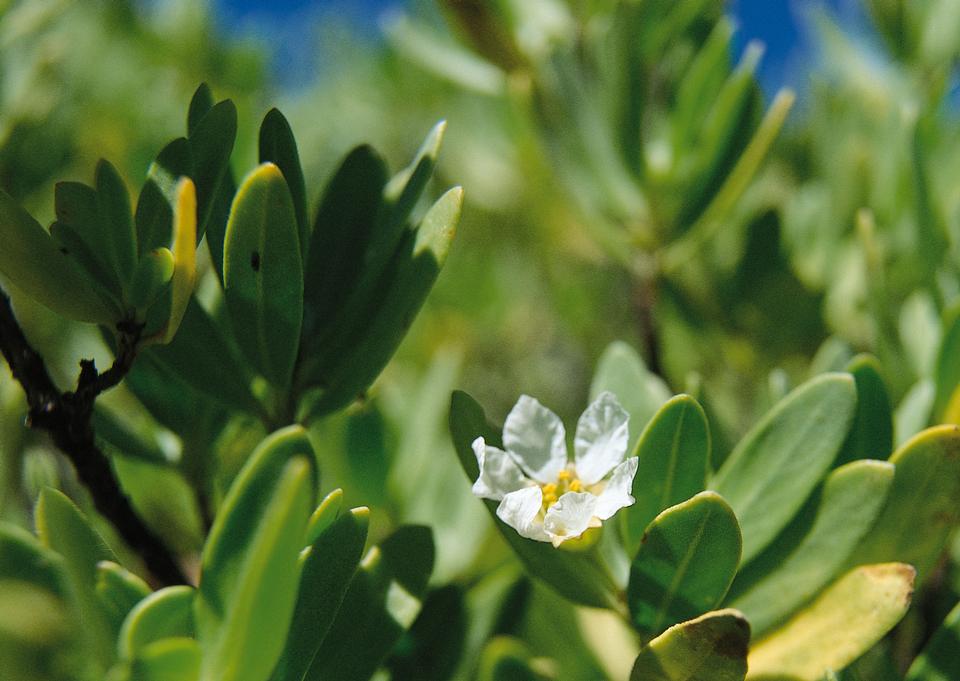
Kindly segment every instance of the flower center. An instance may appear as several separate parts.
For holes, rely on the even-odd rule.
[[[567,492],[579,492],[583,491],[583,484],[571,469],[563,469],[558,474],[556,483],[548,483],[541,486],[543,497],[543,503],[542,510],[544,512],[557,502],[560,497]]]

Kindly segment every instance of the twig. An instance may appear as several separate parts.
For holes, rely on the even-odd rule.
[[[141,329],[132,325],[121,329],[120,340],[115,361],[108,371],[99,374],[93,360],[82,360],[76,391],[61,393],[49,375],[43,359],[30,345],[14,315],[9,297],[0,289],[0,350],[10,367],[14,377],[24,389],[29,407],[26,425],[48,432],[56,445],[73,464],[80,479],[91,493],[96,509],[114,525],[125,542],[140,555],[146,566],[158,581],[164,584],[185,584],[187,580],[172,554],[162,542],[143,522],[120,487],[107,458],[96,445],[91,421],[95,399],[102,392],[117,385],[129,370],[136,355],[136,346]]]

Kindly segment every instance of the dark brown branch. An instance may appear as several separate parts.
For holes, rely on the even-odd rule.
[[[110,369],[100,374],[92,360],[82,360],[76,391],[61,393],[49,375],[43,359],[30,345],[14,315],[9,297],[0,289],[0,350],[10,367],[14,377],[25,390],[29,409],[26,425],[46,431],[75,467],[79,478],[89,490],[98,511],[114,525],[125,542],[141,556],[146,566],[158,581],[164,584],[182,584],[188,582],[171,553],[139,517],[119,485],[108,460],[96,445],[91,421],[95,399],[102,392],[118,384],[129,370],[135,357],[140,331],[137,327],[120,328],[120,340],[115,361]]]

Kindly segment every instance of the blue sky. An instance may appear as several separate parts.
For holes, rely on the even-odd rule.
[[[326,13],[331,13],[373,38],[377,35],[377,20],[385,10],[404,5],[403,0],[270,0],[216,0],[226,30],[253,30],[264,35],[281,36],[281,40],[270,41],[278,46],[277,66],[307,69],[311,63],[313,50],[311,43],[313,19]],[[741,46],[750,40],[757,39],[767,45],[760,73],[761,82],[768,94],[785,85],[798,86],[805,66],[810,60],[810,46],[801,28],[801,7],[815,5],[811,0],[731,0],[730,7],[739,24],[738,40]],[[823,4],[844,15],[852,15],[855,2],[851,0],[821,0]],[[281,68],[289,73],[290,68]]]

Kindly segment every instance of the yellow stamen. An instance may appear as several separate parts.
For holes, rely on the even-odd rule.
[[[542,489],[543,491],[544,497],[549,496],[556,496],[557,485],[553,483],[549,483],[544,485]]]
[[[559,472],[557,478],[558,476],[558,481],[564,482],[570,479],[571,475],[570,471],[564,469]]]
[[[582,484],[580,480],[575,478],[569,484],[569,490],[574,492],[578,492],[582,491]]]

